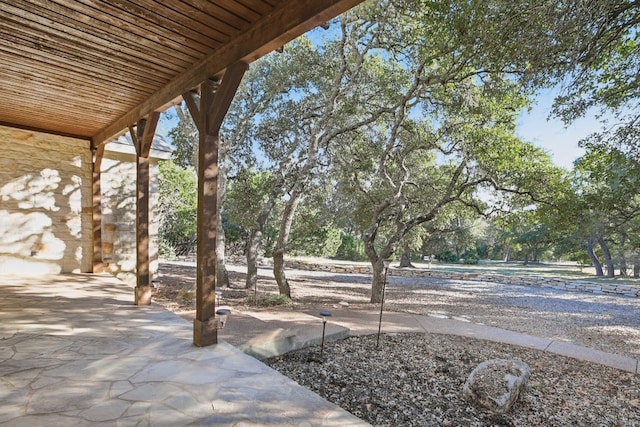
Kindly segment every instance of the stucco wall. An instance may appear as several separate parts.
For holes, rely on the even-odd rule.
[[[136,160],[134,155],[109,151],[109,145],[107,145],[101,166],[102,214],[102,237],[103,257],[107,270],[128,283],[135,284],[136,252]],[[157,217],[154,212],[157,201],[157,186],[158,166],[156,161],[152,159],[150,163],[150,216],[149,220],[150,248],[150,271],[153,277],[158,268],[158,261],[157,242],[158,228]]]
[[[91,154],[88,141],[16,129],[0,126],[0,274],[41,274],[48,273],[85,272],[90,270],[91,237]]]

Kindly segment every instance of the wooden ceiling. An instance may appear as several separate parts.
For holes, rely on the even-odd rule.
[[[358,4],[361,0],[43,0],[0,0],[0,124],[89,139],[93,146],[103,144],[149,113],[165,109],[180,99],[181,94],[195,87],[209,77],[220,76],[228,66],[239,60],[251,62],[307,31]]]

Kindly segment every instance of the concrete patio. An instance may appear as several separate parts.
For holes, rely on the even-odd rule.
[[[246,426],[251,425],[358,426],[367,424],[302,387],[227,343],[200,349],[193,345],[192,325],[187,321],[155,305],[142,307],[132,305],[133,289],[109,275],[60,275],[56,276],[0,276],[0,426],[184,426],[189,425]]]

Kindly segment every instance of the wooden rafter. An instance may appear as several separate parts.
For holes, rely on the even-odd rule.
[[[200,96],[196,91],[192,90],[184,93],[182,97],[190,113],[195,125],[198,130],[202,130],[202,122],[200,110]]]

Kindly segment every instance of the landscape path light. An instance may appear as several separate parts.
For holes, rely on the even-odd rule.
[[[382,260],[384,267],[384,276],[382,294],[380,310],[379,323],[378,332],[377,337],[376,348],[380,348],[379,347],[381,328],[382,316],[385,297],[385,291],[387,279],[387,274],[391,261],[390,259],[384,259]]]
[[[227,319],[231,311],[230,309],[223,308],[216,310],[216,316],[218,320],[218,329],[224,329],[224,327],[227,321]]]
[[[320,356],[322,357],[323,353],[325,337],[325,332],[327,320],[327,318],[332,316],[332,314],[328,311],[322,311],[321,310],[320,315],[322,317],[323,325],[322,337],[321,348]]]

